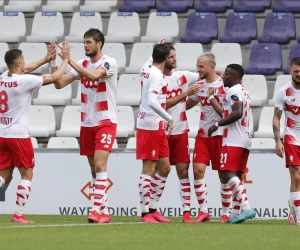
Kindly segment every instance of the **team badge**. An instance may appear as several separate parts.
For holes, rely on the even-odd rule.
[[[108,62],[106,62],[105,61],[104,66],[108,71],[110,68],[110,66]]]
[[[233,101],[239,101],[239,99],[237,95],[232,95],[231,98]]]
[[[293,156],[291,154],[289,157],[290,162],[293,162]]]

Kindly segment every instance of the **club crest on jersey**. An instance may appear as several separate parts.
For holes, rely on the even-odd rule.
[[[232,95],[231,98],[233,101],[239,101],[239,99],[237,95]]]
[[[108,71],[110,68],[110,66],[108,62],[106,62],[105,61],[104,66]]]
[[[291,154],[289,157],[290,162],[293,162],[293,156]]]
[[[154,150],[151,151],[151,156],[154,157],[155,157],[156,151]]]

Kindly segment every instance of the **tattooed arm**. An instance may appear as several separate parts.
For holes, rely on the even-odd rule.
[[[280,139],[280,121],[282,114],[283,111],[275,107],[274,111],[273,122],[273,131],[276,145],[275,152],[279,157],[283,158],[284,152],[284,147]]]

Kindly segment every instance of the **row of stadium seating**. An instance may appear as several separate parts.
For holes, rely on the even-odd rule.
[[[51,137],[48,142],[46,146],[46,148],[57,149],[68,148],[79,149],[79,145],[78,140],[76,137]],[[252,150],[263,149],[270,149],[274,150],[275,146],[275,142],[274,139],[270,138],[252,138],[252,143],[251,148]],[[125,148],[128,149],[136,149],[136,137],[130,137],[127,142]],[[195,139],[196,138],[188,138],[189,146],[190,149],[194,149]],[[35,137],[31,137],[32,145],[33,143],[33,148],[39,148],[39,145],[37,140]],[[119,148],[117,141],[115,140],[112,148],[115,149]]]
[[[279,44],[273,43],[258,43],[252,45],[248,66],[245,70],[245,74],[253,74],[274,75],[281,70],[288,75],[288,68],[283,68],[283,64],[289,65],[292,58],[296,56],[300,56],[300,43],[293,44],[289,52],[289,57],[287,62],[283,62],[281,49]],[[153,43],[135,43],[132,49],[130,58],[127,59],[124,44],[120,43],[106,43],[103,48],[103,53],[115,58],[118,66],[118,72],[135,74],[139,72],[142,66],[152,54]],[[242,52],[240,44],[236,43],[214,43],[210,51],[216,56],[217,63],[216,68],[217,71],[224,71],[226,66],[231,63],[237,63],[243,65]],[[196,71],[196,63],[197,57],[204,51],[201,43],[177,43],[173,45],[176,50],[178,64],[176,70],[181,70]],[[18,48],[22,50],[27,64],[28,63],[41,59],[47,54],[47,47],[45,43],[20,43]],[[71,43],[71,57],[75,61],[85,58],[83,43]],[[9,48],[8,43],[0,43],[0,54],[4,54]],[[4,72],[7,68],[3,56],[0,60],[0,72]],[[39,74],[48,69],[48,65],[44,65],[31,73]],[[58,63],[61,64],[61,59],[58,57]],[[126,62],[129,62],[128,67]],[[70,67],[66,70],[70,70]]]
[[[56,119],[54,110],[52,106],[44,105],[30,105],[29,126],[29,134],[33,137],[79,137],[80,129],[80,110],[81,110],[80,106],[65,106],[62,115],[60,129],[56,130]],[[117,116],[118,120],[117,133],[117,138],[122,138],[126,140],[135,135],[136,128],[135,125],[135,118],[132,106],[117,106]],[[258,138],[273,138],[272,119],[274,111],[274,107],[263,107],[260,116],[258,126],[258,130],[254,132],[253,119],[253,115],[251,111],[250,115],[250,134]],[[197,134],[199,124],[200,110],[199,106],[196,106],[186,112],[190,130],[189,137],[194,138]],[[281,120],[281,136],[283,136],[284,122],[284,114]]]
[[[281,87],[285,84],[291,80],[290,75],[278,75],[274,87],[274,91],[272,99],[267,100],[268,94],[268,90],[266,78],[264,75],[245,75],[243,78],[243,85],[248,91],[251,98],[251,107],[259,107],[266,105],[273,106],[275,102],[275,98],[276,94]],[[81,101],[81,87],[77,82],[78,86],[75,93],[74,89],[69,85],[62,89],[55,89],[54,85],[48,85],[41,88],[38,93],[36,98],[33,98],[32,103],[34,105],[50,105],[54,106],[59,105],[80,105]],[[139,106],[141,89],[140,78],[138,74],[122,74],[119,79],[118,84],[117,105],[127,105],[135,107]]]
[[[123,5],[119,6],[119,11],[129,11],[144,12],[148,12],[155,7],[159,11],[164,12],[168,11],[182,13],[194,8],[199,12],[207,12],[224,13],[233,6],[234,11],[241,12],[263,12],[267,9],[271,8],[275,12],[300,12],[300,2],[296,0],[277,0],[277,3],[271,6],[272,0],[238,0],[235,5],[233,0],[201,0],[199,4],[200,5],[196,5],[196,1],[192,0],[161,0],[161,5],[156,5],[156,0],[148,0],[144,1],[134,0],[124,0]]]
[[[263,12],[267,9],[271,9],[275,12],[300,12],[300,2],[296,0],[277,0],[277,3],[272,5],[272,0],[239,0],[235,5],[233,0],[201,0],[197,6],[195,0],[160,0],[161,4],[158,4],[159,1],[153,0],[123,0],[123,4],[119,4],[119,11],[126,12],[139,12],[143,13],[150,12],[151,9],[156,9],[160,12],[175,12],[182,13],[186,12],[190,9],[194,9],[199,12],[208,12],[223,13],[232,8],[237,12]],[[12,11],[33,12],[38,8],[42,8],[42,11],[50,11],[71,12],[78,8],[82,11],[89,11],[110,12],[112,8],[116,8],[118,4],[118,0],[85,0],[83,5],[80,5],[81,1],[79,0],[47,0],[46,4],[42,5],[42,0],[22,1],[24,0],[9,0],[8,3],[3,6],[4,2],[5,1],[1,0],[0,5],[4,7],[4,11]]]
[[[79,0],[47,0],[46,4],[42,5],[43,1],[41,0],[9,0],[7,4],[4,5],[4,1],[0,0],[0,6],[3,6],[4,11],[11,12],[34,12],[41,7],[42,11],[53,12],[59,11],[60,12],[72,12],[76,9],[80,8],[80,11],[90,11],[105,12],[109,12],[118,5],[118,0],[85,0],[83,5],[80,5],[81,1]]]
[[[223,36],[219,36],[218,31],[218,21],[215,13],[203,12],[191,12],[188,17],[185,31],[185,35],[180,37],[181,42],[190,43],[188,42],[209,44],[214,40],[219,39],[220,42],[234,42],[242,44],[248,44],[257,39],[261,43],[274,43],[287,44],[296,39],[296,28],[295,19],[293,13],[268,13],[265,19],[263,32],[262,36],[257,38],[257,25],[254,13],[229,13],[227,17]],[[0,12],[0,22],[7,25],[0,25],[0,42],[18,42],[23,39],[29,42],[43,42],[67,40],[69,42],[83,42],[83,33],[91,27],[97,28],[103,30],[102,18],[100,12],[75,12],[72,17],[69,35],[65,34],[64,18],[61,12],[35,12],[30,36],[25,36],[26,30],[25,18],[23,12]],[[179,24],[177,14],[173,12],[152,12],[149,17],[145,36],[140,36],[141,32],[139,15],[135,12],[113,12],[110,16],[107,29],[106,42],[113,42],[132,43],[138,40],[142,42],[156,42],[159,38],[164,37],[167,43],[172,43],[179,37]],[[296,40],[300,43],[300,36]]]

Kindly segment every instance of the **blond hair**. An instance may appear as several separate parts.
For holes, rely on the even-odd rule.
[[[206,53],[202,53],[197,59],[204,59],[209,62],[214,63],[212,64],[216,65],[216,59],[213,53],[209,52],[204,52]]]

